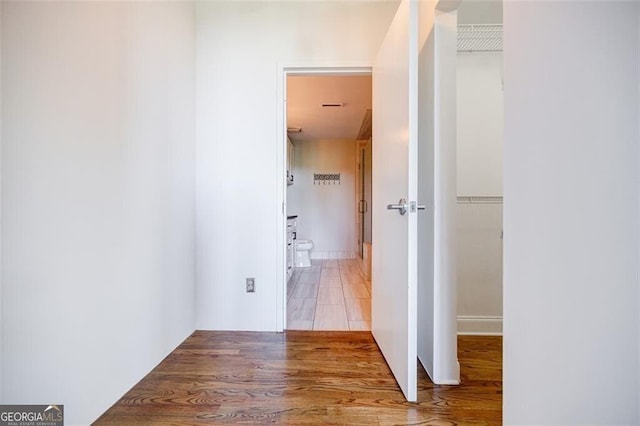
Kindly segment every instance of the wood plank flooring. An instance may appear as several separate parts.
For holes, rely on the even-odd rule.
[[[407,403],[369,332],[323,332],[293,331],[275,333],[196,331],[153,370],[96,421],[94,425],[133,425],[156,424],[187,425],[237,423],[254,424],[363,424],[486,425],[501,424],[502,394],[502,341],[501,337],[459,336],[459,354],[462,382],[460,386],[434,386],[419,367],[418,403]]]
[[[371,282],[365,279],[355,259],[335,259],[331,260],[312,260],[312,266],[307,268],[297,268],[287,285],[287,330],[326,330],[335,331],[358,330],[370,330],[371,316]]]

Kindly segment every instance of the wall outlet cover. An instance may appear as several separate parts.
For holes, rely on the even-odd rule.
[[[246,292],[251,293],[255,292],[255,278],[246,278]]]

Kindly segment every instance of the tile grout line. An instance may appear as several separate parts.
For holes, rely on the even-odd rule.
[[[351,325],[349,321],[349,317],[346,305],[347,303],[345,294],[344,289],[344,285],[342,279],[342,267],[338,261],[338,266],[340,279],[343,303],[345,315],[346,322],[347,326],[347,330],[351,331]]]
[[[311,330],[315,330],[315,327],[318,309],[317,310],[318,304],[318,298],[320,283],[320,279],[322,272],[322,270],[324,265],[324,261],[323,259],[320,265],[320,272],[318,276],[317,282],[317,286],[315,294],[314,303],[314,312],[313,319],[311,327]]]

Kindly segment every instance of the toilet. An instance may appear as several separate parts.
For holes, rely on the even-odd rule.
[[[302,268],[311,266],[310,258],[309,254],[314,245],[312,240],[295,239],[296,258],[296,262],[295,267]]]

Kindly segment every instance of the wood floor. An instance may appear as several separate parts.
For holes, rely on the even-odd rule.
[[[258,424],[333,424],[373,425],[412,424],[438,425],[501,424],[502,394],[502,341],[501,337],[459,336],[459,355],[462,383],[458,386],[436,386],[431,383],[423,370],[419,368],[418,403],[407,403],[404,398],[369,332],[325,332],[291,331],[283,333],[217,332],[196,331],[93,424],[100,425],[132,425],[155,424],[187,425],[233,423]]]
[[[371,324],[371,282],[365,279],[355,259],[335,259],[331,260],[312,260],[312,266],[307,268],[296,268],[293,275],[287,285],[287,330],[322,330],[341,331],[370,330]]]

